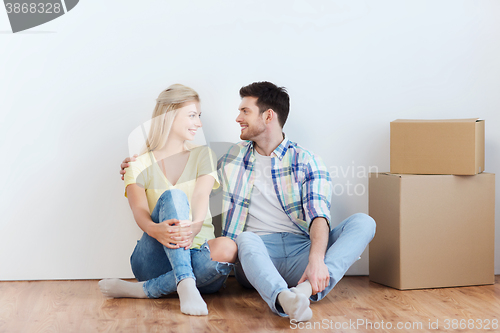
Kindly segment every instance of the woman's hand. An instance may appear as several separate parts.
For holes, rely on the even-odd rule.
[[[188,240],[190,246],[192,240],[189,242],[192,233],[190,225],[176,219],[171,219],[155,224],[157,223],[151,225],[148,231],[148,235],[149,235],[157,240],[163,245],[169,248],[174,249],[186,246]]]
[[[191,248],[194,239],[199,231],[193,232],[192,225],[193,227],[193,222],[189,220],[184,220],[180,221],[180,230],[189,230],[190,233],[186,239],[177,243],[178,247],[183,247],[187,250]]]

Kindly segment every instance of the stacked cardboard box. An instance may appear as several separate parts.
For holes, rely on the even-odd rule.
[[[391,173],[371,174],[369,182],[369,213],[377,223],[377,232],[369,248],[370,280],[399,289],[411,289],[494,284],[494,236],[495,174],[482,172],[484,168],[484,121],[476,119],[459,120],[397,120],[391,123]]]

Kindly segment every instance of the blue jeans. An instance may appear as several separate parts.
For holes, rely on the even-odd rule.
[[[277,297],[280,292],[289,288],[296,286],[307,266],[311,242],[307,236],[290,233],[275,233],[260,236],[251,232],[243,232],[236,239],[240,264],[236,266],[236,278],[243,286],[255,288],[270,307],[272,311],[282,316],[287,316],[277,302]],[[367,215],[359,213],[351,216],[342,222],[329,233],[329,239],[325,259],[325,263],[328,269],[330,278],[329,284],[326,289],[309,298],[313,301],[318,301],[326,296],[344,275],[348,268],[357,260],[374,236],[375,232],[375,221]]]
[[[174,249],[167,248],[145,232],[138,242],[130,259],[133,273],[138,281],[145,281],[143,288],[148,298],[158,298],[176,291],[178,282],[188,277],[195,278],[198,290],[202,293],[212,293],[218,291],[224,283],[234,264],[211,261],[209,247],[206,241],[199,249],[184,250],[184,248]],[[189,220],[189,203],[185,193],[177,189],[165,191],[160,197],[151,215],[153,222],[158,223],[171,219]]]

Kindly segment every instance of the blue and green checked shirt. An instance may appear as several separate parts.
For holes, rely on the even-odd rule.
[[[324,217],[329,223],[331,229],[330,216],[330,211],[332,191],[331,179],[326,167],[320,158],[285,137],[279,146],[272,152],[272,169],[271,173],[275,191],[283,209],[293,223],[305,234],[309,237],[309,227],[312,220],[317,217]],[[222,184],[223,197],[222,218],[222,235],[234,239],[244,230],[248,215],[250,200],[255,179],[253,169],[255,161],[253,141],[243,141],[232,147],[224,156],[219,159],[218,166],[219,178]]]

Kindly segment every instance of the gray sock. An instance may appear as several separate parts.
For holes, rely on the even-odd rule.
[[[312,287],[309,281],[307,280],[293,288],[289,289],[293,292],[297,293],[301,293],[304,294],[308,299],[312,294]]]
[[[286,314],[289,315],[290,320],[294,320],[298,322],[311,320],[312,316],[312,311],[309,306],[310,303],[307,297],[301,293],[295,293],[289,290],[283,290],[278,296],[278,301]]]
[[[208,311],[207,306],[196,287],[195,279],[191,278],[186,278],[179,282],[177,286],[177,292],[180,298],[180,302],[181,312],[185,314],[192,315],[208,315]]]
[[[118,279],[102,279],[98,284],[101,291],[105,296],[115,298],[148,298],[143,289],[144,282],[130,282]]]

